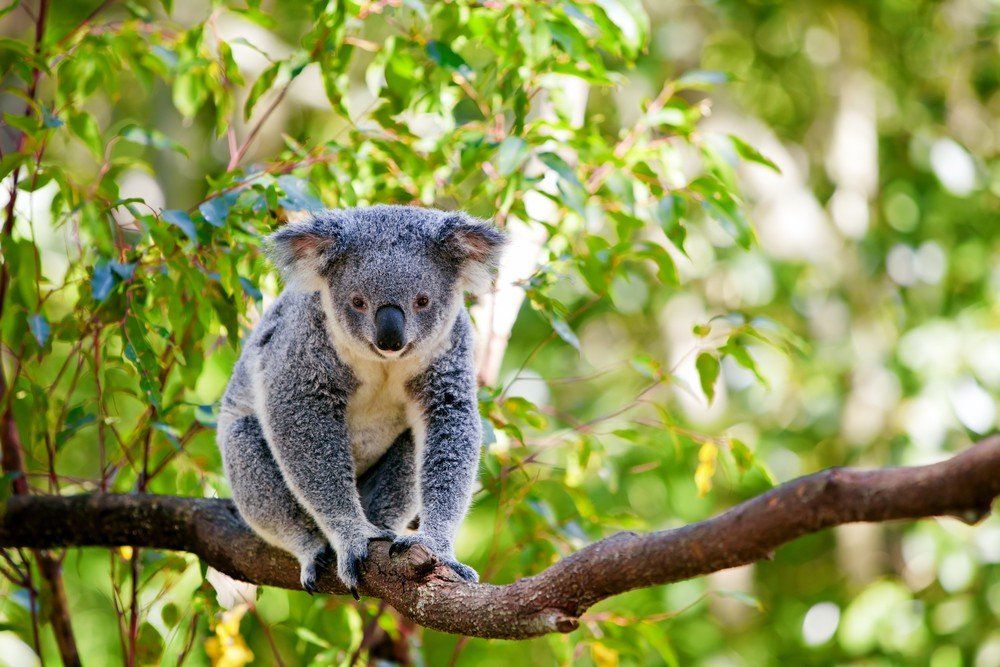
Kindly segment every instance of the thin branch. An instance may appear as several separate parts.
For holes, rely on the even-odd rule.
[[[521,639],[553,632],[570,632],[578,627],[581,614],[598,601],[634,589],[670,583],[769,558],[777,547],[805,535],[843,523],[952,516],[973,524],[986,516],[1000,489],[1000,436],[993,436],[945,461],[926,466],[869,470],[834,468],[790,481],[713,518],[679,528],[646,534],[623,532],[591,544],[534,576],[503,586],[466,583],[419,545],[392,559],[386,542],[373,542],[363,569],[363,593],[383,600],[413,622],[442,631],[477,637]],[[263,542],[241,521],[231,501],[138,494],[11,497],[0,523],[0,547],[132,546],[192,552],[217,569],[237,579],[298,590],[299,566],[290,555]],[[321,578],[320,589],[328,593],[347,594],[333,571]]]

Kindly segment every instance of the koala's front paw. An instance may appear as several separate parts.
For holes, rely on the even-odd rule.
[[[413,546],[419,544],[424,547],[441,561],[447,565],[463,579],[470,582],[478,582],[478,575],[474,569],[454,559],[453,552],[449,545],[443,544],[427,535],[418,532],[413,534],[397,536],[390,547],[389,553],[390,557],[406,552]]]
[[[372,528],[372,530],[348,539],[341,539],[336,553],[337,573],[342,582],[347,586],[355,600],[360,600],[358,589],[361,578],[361,566],[369,551],[369,542],[373,540],[385,540],[390,541],[397,537],[393,531]]]
[[[335,561],[335,552],[331,546],[327,544],[320,550],[313,555],[311,559],[302,562],[300,573],[300,581],[303,589],[311,595],[317,591],[317,584],[319,580]]]

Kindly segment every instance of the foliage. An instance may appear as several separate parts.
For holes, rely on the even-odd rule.
[[[39,492],[93,491],[227,495],[213,436],[214,412],[242,337],[280,285],[258,248],[261,235],[317,207],[395,202],[464,209],[545,239],[500,374],[480,390],[488,438],[475,506],[460,536],[459,556],[495,584],[531,574],[593,539],[619,529],[654,529],[700,518],[793,475],[834,464],[915,462],[968,441],[963,432],[996,428],[997,220],[995,147],[948,114],[996,110],[997,82],[986,46],[998,23],[979,7],[961,20],[925,1],[845,5],[832,14],[810,4],[713,3],[698,10],[650,5],[653,21],[635,0],[396,2],[105,3],[55,2],[36,50],[33,36],[38,7],[7,7],[0,45],[5,131],[0,176],[17,194],[2,242],[6,289],[1,303],[5,402],[26,453],[28,483]],[[64,568],[80,650],[86,659],[239,664],[252,652],[260,662],[341,664],[377,629],[421,652],[426,663],[573,662],[655,664],[853,660],[953,664],[1000,648],[988,620],[999,612],[1000,574],[989,547],[987,538],[933,525],[876,534],[868,569],[848,567],[830,555],[848,533],[805,539],[741,580],[717,578],[633,593],[598,606],[578,633],[517,644],[490,644],[410,629],[377,605],[267,589],[254,607],[222,615],[198,561],[190,556],[134,550],[68,552]],[[838,81],[867,65],[894,112],[878,122],[877,187],[867,192],[873,217],[860,235],[826,223],[823,254],[781,255],[748,222],[752,208],[765,232],[769,210],[745,196],[757,178],[794,179],[825,203],[845,184],[834,168],[823,175],[828,98],[847,98]],[[5,583],[0,622],[48,659],[57,652],[45,619],[48,602],[36,570],[27,585]],[[932,163],[934,146],[951,136],[952,145],[973,163],[974,187],[956,194]],[[987,395],[993,422],[949,414],[930,424],[917,413]],[[747,132],[718,122],[708,95],[761,117]],[[781,160],[753,137],[764,123],[806,157]],[[959,359],[948,365],[925,362],[927,336],[950,340]],[[813,642],[802,626],[834,612],[841,621],[836,638]],[[683,28],[707,34],[701,59],[683,51]],[[920,255],[945,258],[936,280],[921,267]],[[12,552],[8,570],[28,570],[31,558]],[[860,29],[871,53],[848,51]],[[931,441],[915,432],[924,426],[941,431]],[[917,278],[901,280],[901,260]],[[832,43],[845,53],[824,61]]]

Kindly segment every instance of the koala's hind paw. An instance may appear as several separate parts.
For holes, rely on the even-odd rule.
[[[443,561],[464,580],[473,583],[477,583],[479,580],[478,573],[471,567],[455,560]]]
[[[415,545],[420,544],[424,546],[429,551],[436,554],[437,550],[435,546],[430,540],[420,533],[413,533],[415,534],[399,535],[394,538],[389,550],[389,556],[392,557],[405,552]]]
[[[478,582],[478,575],[474,569],[456,560],[452,557],[442,557],[452,554],[451,549],[446,546],[442,546],[424,535],[418,533],[414,534],[397,536],[390,547],[389,553],[390,557],[404,553],[415,545],[419,544],[427,549],[429,553],[435,556],[448,566],[465,581]],[[432,562],[429,569],[433,569]]]

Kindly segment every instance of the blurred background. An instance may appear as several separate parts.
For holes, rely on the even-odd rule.
[[[515,238],[496,294],[473,307],[482,336],[482,407],[488,434],[480,490],[460,537],[458,554],[491,583],[510,583],[615,530],[656,530],[703,519],[786,480],[832,466],[916,465],[939,460],[997,430],[1000,386],[1000,7],[991,0],[839,2],[604,0],[559,3],[429,2],[312,3],[96,2],[61,0],[49,7],[44,42],[49,68],[26,115],[38,5],[16,1],[1,10],[3,205],[20,181],[13,230],[2,247],[14,281],[3,327],[5,367],[34,492],[135,491],[228,496],[213,442],[213,411],[236,355],[236,343],[280,287],[258,250],[259,235],[314,207],[396,202],[464,208],[507,227]],[[344,664],[405,656],[416,664],[863,665],[1000,666],[1000,522],[995,515],[974,527],[948,518],[908,524],[846,526],[796,541],[767,562],[609,599],[588,612],[579,632],[515,643],[458,638],[409,626],[378,604],[264,588],[256,604],[223,615],[198,560],[188,555],[91,549],[69,551],[61,568],[84,664]],[[34,635],[31,621],[48,602],[36,572],[33,585],[0,582],[0,665],[58,664],[58,650],[46,624]],[[30,556],[10,551],[11,567],[32,571]]]

